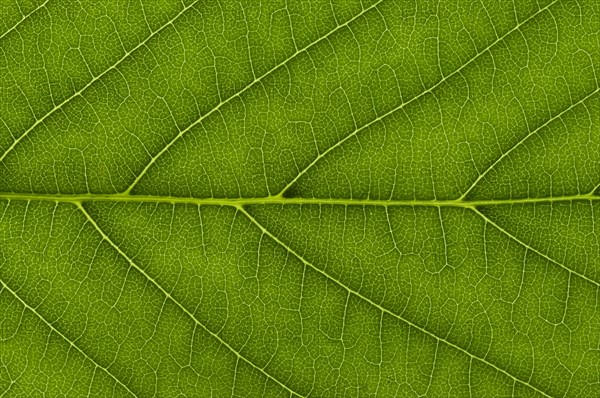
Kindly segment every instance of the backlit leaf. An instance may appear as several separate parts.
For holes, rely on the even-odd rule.
[[[234,396],[269,397],[600,397],[600,3],[595,0],[505,1],[474,0],[212,1],[186,0],[0,0],[0,397],[221,397]]]

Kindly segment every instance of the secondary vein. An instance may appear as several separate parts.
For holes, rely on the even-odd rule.
[[[46,0],[41,4],[33,10],[27,14],[23,15],[22,18],[11,27],[7,30],[4,33],[0,34],[0,39],[2,39],[6,36],[11,32],[15,30],[26,20],[34,14],[41,9],[45,7],[50,0]]]
[[[530,383],[515,376],[509,372],[484,358],[480,357],[461,347],[416,324],[391,310],[373,301],[369,298],[358,291],[354,290],[304,258],[260,223],[249,213],[241,207],[237,209],[246,216],[252,224],[253,224],[274,241],[306,265],[335,283],[351,294],[353,294],[383,312],[407,324],[439,342],[443,343],[465,354],[471,358],[475,359],[493,368],[517,382],[525,385],[544,396],[551,398],[551,396]]]
[[[178,307],[199,326],[233,353],[240,359],[247,363],[258,371],[290,393],[290,395],[303,396],[289,388],[288,386],[265,370],[266,368],[258,366],[224,340],[216,333],[210,330],[205,324],[200,322],[195,315],[184,306],[170,293],[166,290],[139,265],[116,244],[98,224],[95,220],[81,204],[78,204],[78,208],[82,212],[86,219],[100,235],[122,258],[128,262],[130,266],[134,268],[139,272],[160,291],[168,299]]]
[[[462,70],[475,61],[482,55],[489,51],[504,40],[514,32],[519,30],[523,26],[559,1],[555,0],[539,10],[517,25],[483,49],[484,50],[478,52],[471,58],[454,71],[442,77],[439,81],[420,93],[405,101],[381,115],[357,128],[320,153],[289,182],[278,194],[281,195],[288,191],[298,180],[318,163],[322,159],[329,153],[340,146],[354,136],[378,122],[385,119],[391,115],[422,97],[432,92],[446,82],[453,76],[459,74]]]
[[[220,102],[207,112],[198,118],[181,131],[173,138],[157,153],[151,157],[150,161],[146,163],[144,167],[137,175],[133,181],[123,193],[130,193],[146,174],[151,167],[156,163],[157,159],[167,152],[172,146],[195,126],[201,123],[207,118],[235,98],[239,97],[274,72],[287,64],[301,54],[307,51],[314,46],[324,41],[329,37],[342,29],[381,4],[383,0],[379,0],[367,8],[363,9],[361,12],[345,22],[337,26],[326,34],[302,48],[297,50],[291,55],[270,69],[262,75],[256,78],[241,89]]]
[[[60,331],[49,321],[37,311],[37,309],[31,306],[19,296],[17,292],[10,287],[2,280],[0,280],[0,290],[5,289],[17,299],[25,308],[33,313],[47,326],[55,333],[67,342],[67,343],[88,360],[97,368],[102,370],[112,378],[119,385],[125,389],[128,393],[134,397],[139,397],[133,391],[110,371],[109,367],[105,367],[100,364],[79,347],[77,344]]]
[[[122,57],[109,67],[102,72],[95,76],[86,84],[77,91],[68,97],[48,111],[41,117],[36,119],[36,121],[19,136],[13,140],[12,144],[0,155],[0,162],[4,160],[15,148],[32,131],[45,120],[57,111],[74,99],[80,96],[91,86],[109,72],[117,67],[126,59],[139,49],[145,46],[147,42],[170,25],[188,10],[194,6],[199,0],[195,0],[194,2],[185,7],[176,15],[166,23],[159,28],[153,31],[145,39],[129,50],[126,51]]]

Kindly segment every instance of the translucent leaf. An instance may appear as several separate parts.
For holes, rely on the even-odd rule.
[[[0,397],[208,397],[212,396],[391,397],[600,397],[600,5],[596,0],[495,2],[486,0],[416,1],[372,0],[320,1],[112,1],[2,0],[0,17]]]

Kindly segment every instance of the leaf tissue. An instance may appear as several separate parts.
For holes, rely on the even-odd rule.
[[[600,397],[600,3],[596,0],[266,0],[0,0],[0,397]]]

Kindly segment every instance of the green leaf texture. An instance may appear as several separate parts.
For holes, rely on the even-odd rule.
[[[266,0],[0,0],[0,397],[600,397],[600,3],[596,0]]]

